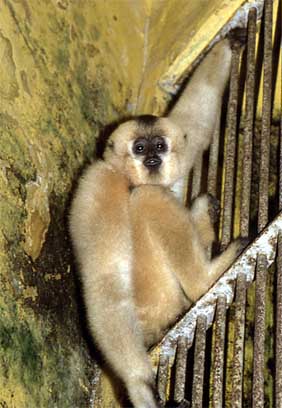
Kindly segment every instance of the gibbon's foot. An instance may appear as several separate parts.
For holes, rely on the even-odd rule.
[[[235,258],[236,258],[243,252],[250,242],[250,239],[246,237],[239,237],[237,238],[228,245],[233,245],[235,248]],[[227,249],[221,247],[221,242],[219,241],[214,244],[214,250],[217,255],[219,255],[225,251]]]
[[[238,246],[237,249],[237,256],[239,256],[244,250],[248,245],[250,243],[250,239],[247,237],[240,237],[235,240]]]
[[[185,399],[184,399],[175,407],[178,408],[190,408],[191,406],[190,402]]]
[[[220,202],[217,198],[212,195],[208,193],[207,195],[208,199],[208,213],[210,217],[210,219],[213,225],[219,221],[220,211]]]
[[[230,41],[231,49],[244,46],[247,42],[247,28],[241,27],[237,27],[233,29],[227,34],[227,36]]]
[[[158,408],[165,408],[165,404],[161,399],[157,390],[155,386],[153,387],[152,388],[152,389],[156,403]]]

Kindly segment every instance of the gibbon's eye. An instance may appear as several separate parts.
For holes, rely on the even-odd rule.
[[[156,146],[158,151],[159,149],[160,151],[164,149],[164,144],[160,142],[158,142]]]
[[[147,149],[147,141],[144,139],[138,139],[134,142],[133,149],[133,153],[139,155],[145,154],[145,153]]]
[[[145,147],[143,147],[145,146],[141,144],[137,144],[135,147],[136,152],[140,153],[143,152]]]
[[[166,152],[167,150],[167,145],[164,139],[165,138],[159,137],[155,137],[157,138],[154,138],[153,142],[156,150],[161,153],[162,152]]]

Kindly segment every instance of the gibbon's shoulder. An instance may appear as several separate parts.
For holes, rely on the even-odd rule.
[[[106,199],[110,200],[112,195],[117,192],[123,193],[127,193],[129,190],[129,182],[126,176],[120,172],[110,164],[103,160],[99,160],[94,163],[89,165],[84,171],[82,175],[79,180],[77,189],[75,195],[75,199],[95,200],[97,198],[102,196],[107,195]]]

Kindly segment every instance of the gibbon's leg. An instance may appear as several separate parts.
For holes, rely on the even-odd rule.
[[[150,185],[137,187],[134,192],[134,208],[136,212],[141,214],[142,221],[146,227],[146,232],[151,242],[151,251],[156,253],[165,260],[165,267],[162,271],[162,280],[166,281],[170,275],[174,274],[182,289],[186,295],[189,301],[195,302],[199,297],[203,295],[230,265],[237,255],[240,246],[240,242],[234,242],[220,255],[211,262],[207,260],[206,255],[197,231],[194,224],[193,218],[188,210],[178,202],[178,200],[169,192],[162,187]],[[141,236],[140,242],[146,238]]]
[[[242,250],[242,243],[241,239],[238,239],[233,242],[219,255],[207,263],[203,274],[196,277],[196,281],[193,284],[193,290],[190,299],[194,301],[198,299],[208,291],[211,287],[222,275],[232,264]]]
[[[219,201],[215,198],[209,194],[205,194],[198,197],[193,201],[190,211],[191,216],[198,233],[199,238],[202,246],[206,249],[212,244],[216,237],[215,236],[214,225],[218,220],[219,215],[220,211]]]
[[[153,377],[151,365],[144,344],[142,332],[137,317],[133,297],[131,269],[132,265],[132,247],[130,231],[128,208],[128,199],[129,195],[128,182],[125,177],[108,169],[103,162],[96,165],[91,166],[81,179],[78,190],[73,201],[70,216],[70,231],[79,266],[89,327],[96,343],[114,373],[124,382],[131,400],[135,408],[156,408],[157,404],[152,391]]]

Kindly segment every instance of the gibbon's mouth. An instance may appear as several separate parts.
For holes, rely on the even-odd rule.
[[[162,162],[162,160],[158,157],[152,157],[143,161],[144,166],[151,172],[156,172],[159,168]]]

